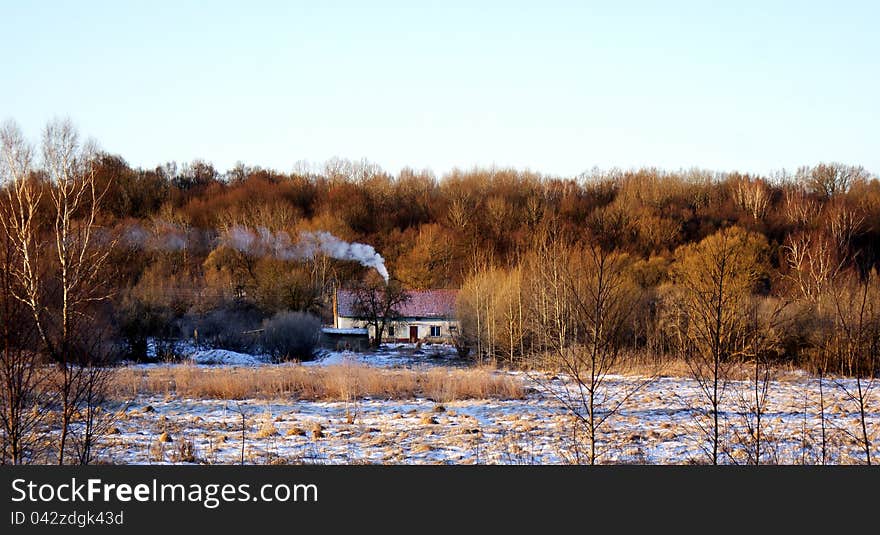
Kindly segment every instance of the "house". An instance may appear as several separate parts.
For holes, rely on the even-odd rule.
[[[367,328],[340,328],[322,327],[319,343],[322,348],[333,350],[342,350],[365,351],[369,349],[369,337]]]
[[[396,307],[400,315],[388,323],[382,340],[388,342],[416,342],[420,341],[436,343],[451,342],[458,331],[458,322],[455,316],[455,306],[458,290],[451,289],[441,290],[413,290],[407,292],[408,299]],[[355,311],[356,293],[341,289],[336,292],[334,303],[334,327],[338,329],[357,328],[366,327],[365,317],[358,317]],[[370,339],[375,337],[375,328],[369,325],[368,330]]]

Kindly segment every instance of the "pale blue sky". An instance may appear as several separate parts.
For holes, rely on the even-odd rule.
[[[406,165],[442,173],[454,166],[493,165],[526,168],[550,174],[572,175],[593,167],[693,167],[761,172],[836,159],[880,172],[880,2],[691,1],[513,2],[269,2],[107,1],[29,2],[0,0],[0,118],[14,118],[34,138],[48,118],[67,115],[106,150],[123,155],[132,165],[151,167],[168,160],[207,159],[223,171],[237,161],[289,171],[297,160],[322,161],[330,157],[367,158],[393,172]]]

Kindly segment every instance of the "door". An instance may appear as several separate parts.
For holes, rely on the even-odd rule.
[[[410,342],[415,343],[418,339],[418,326],[410,326],[409,329],[409,336]]]

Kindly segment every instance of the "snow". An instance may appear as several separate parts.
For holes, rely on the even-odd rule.
[[[466,365],[458,356],[454,347],[448,344],[434,344],[392,343],[383,345],[375,351],[362,352],[317,350],[315,360],[301,362],[305,366],[325,366],[346,363],[356,363],[384,368],[397,367],[416,368],[420,367],[449,366],[458,367]],[[173,352],[180,357],[183,364],[248,366],[271,364],[272,359],[267,355],[242,353],[223,349],[200,349],[188,341],[179,341],[174,344]],[[155,342],[151,339],[148,343],[148,357],[155,360],[157,355]],[[142,367],[170,365],[160,361],[138,365]],[[340,331],[358,331],[362,329],[336,329]]]
[[[577,391],[569,379],[561,375],[496,370],[526,383],[528,395],[520,400],[456,400],[442,405],[431,399],[399,400],[361,399],[348,402],[307,401],[291,399],[248,399],[235,402],[216,399],[183,399],[172,396],[141,396],[113,409],[126,411],[116,424],[120,432],[104,438],[102,461],[131,464],[179,462],[173,457],[177,441],[163,446],[155,440],[165,430],[177,439],[192,440],[198,463],[238,463],[241,455],[241,411],[246,415],[246,462],[256,464],[276,462],[300,463],[483,464],[551,464],[571,462],[574,452],[570,441],[572,416],[555,396]],[[603,385],[611,393],[633,392],[617,412],[610,416],[600,431],[598,449],[603,463],[681,464],[706,462],[708,412],[705,397],[697,381],[686,377],[664,376],[657,378],[609,374]],[[762,462],[787,464],[818,463],[821,457],[822,428],[817,380],[806,373],[786,372],[786,377],[771,381],[764,421]],[[453,347],[445,345],[387,344],[375,352],[326,351],[303,366],[330,366],[351,363],[390,368],[464,367]],[[859,441],[858,408],[846,392],[854,387],[852,379],[829,379],[824,382],[827,452],[831,464],[861,464],[865,456]],[[720,416],[723,443],[728,445],[722,456],[722,463],[747,463],[747,407],[752,385],[747,381],[729,381],[724,389]],[[189,347],[187,357],[201,366],[272,366],[265,357],[224,350],[201,350]],[[880,396],[874,395],[867,409],[867,424],[876,457],[880,454]],[[324,427],[319,437],[311,433],[316,424]],[[261,432],[268,424],[275,432]],[[140,410],[148,404],[156,411]]]
[[[220,349],[194,351],[188,358],[194,363],[205,365],[223,365],[246,366],[254,366],[267,363],[267,361],[264,357]]]
[[[333,352],[330,352],[312,361],[306,361],[301,364],[308,366],[322,366],[337,365],[347,363],[362,362],[362,359],[359,359],[356,353],[348,351],[337,351]]]
[[[440,404],[430,399],[400,400],[363,399],[346,402],[307,401],[288,399],[251,399],[235,401],[147,396],[136,399],[117,424],[121,433],[106,437],[103,460],[116,463],[174,462],[175,443],[163,446],[168,451],[157,451],[156,437],[166,430],[177,440],[192,440],[200,463],[239,463],[241,451],[241,411],[246,415],[246,462],[257,464],[273,462],[431,464],[552,464],[570,462],[574,452],[569,442],[572,416],[542,388],[567,384],[564,378],[541,376],[523,400],[461,400]],[[643,377],[617,376],[608,379],[608,388],[625,390],[644,383],[618,413],[611,415],[601,432],[598,448],[604,463],[681,464],[706,462],[707,437],[701,429],[709,416],[698,384],[690,378],[664,377],[645,383]],[[768,393],[763,463],[793,464],[819,462],[820,425],[816,379],[774,380]],[[858,432],[856,408],[836,382],[825,383],[829,460],[835,464],[860,464],[864,455],[854,437]],[[748,393],[749,382],[728,383],[721,417],[723,442],[730,446],[721,458],[724,463],[745,463],[746,452],[736,433],[744,429],[737,396]],[[875,399],[868,413],[868,426],[873,435],[875,455],[880,455],[880,407]],[[530,381],[531,373],[496,371]],[[319,437],[311,433],[316,424],[324,427]],[[268,424],[274,431],[267,434],[260,431]],[[851,387],[851,381],[841,380],[840,386]],[[140,410],[149,404],[155,411]]]
[[[336,351],[324,351],[319,353],[315,360],[301,363],[310,366],[326,366],[347,363],[357,363],[375,367],[390,368],[395,367],[414,368],[444,366],[460,367],[466,365],[458,356],[454,347],[447,344],[418,345],[410,343],[396,343],[394,344],[385,344],[378,349],[370,352]]]
[[[270,363],[270,358],[265,355],[243,353],[225,349],[201,349],[189,341],[173,342],[173,353],[178,356],[181,364],[216,365],[243,366],[255,366]],[[147,357],[151,359],[157,359],[157,345],[155,340],[149,339],[147,347]],[[138,365],[142,367],[170,365],[160,361]]]
[[[339,328],[323,327],[322,332],[330,334],[343,334],[360,335],[364,335],[368,334],[368,330],[365,328]]]

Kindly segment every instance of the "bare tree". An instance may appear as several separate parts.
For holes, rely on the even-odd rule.
[[[0,463],[21,464],[33,462],[36,442],[34,433],[46,416],[40,405],[40,394],[45,382],[46,375],[40,364],[39,354],[34,349],[36,340],[35,331],[23,306],[12,295],[10,269],[12,261],[9,241],[0,234],[0,301],[0,350],[0,434]]]
[[[846,193],[856,182],[868,178],[865,169],[859,166],[848,166],[841,163],[833,162],[831,163],[821,163],[812,168],[802,168],[798,173],[804,181],[814,192],[827,198],[832,198],[836,195]]]
[[[524,306],[523,291],[523,269],[518,266],[509,269],[493,268],[486,268],[473,274],[463,284],[458,296],[456,313],[460,322],[461,334],[471,346],[477,346],[477,359],[481,361],[485,357],[503,360],[512,364],[525,354],[525,334],[523,310]]]
[[[393,279],[386,284],[377,274],[370,272],[368,278],[353,288],[354,295],[353,312],[368,327],[373,326],[375,338],[373,340],[374,347],[379,347],[388,325],[395,319],[400,317],[398,307],[409,300],[409,295],[399,282]]]
[[[245,463],[246,435],[247,427],[247,413],[243,404],[236,400],[234,409],[239,415],[241,423],[240,426],[241,437],[240,458],[240,463],[243,467]]]
[[[820,205],[810,194],[802,184],[794,183],[790,183],[785,185],[783,190],[784,200],[783,210],[789,222],[793,223],[801,227],[808,228],[813,224],[819,213],[820,209]]]
[[[722,447],[720,412],[733,357],[742,351],[748,321],[747,304],[758,278],[758,264],[763,244],[756,236],[736,227],[724,229],[693,246],[683,248],[678,251],[679,261],[676,267],[675,278],[679,285],[677,304],[682,313],[676,326],[683,355],[693,378],[698,384],[708,404],[709,423],[697,419],[697,423],[708,437],[709,446],[704,448],[712,464],[718,464]]]
[[[39,365],[39,355],[34,349],[35,331],[26,309],[16,295],[20,293],[19,281],[14,275],[15,269],[21,261],[21,251],[17,244],[17,223],[22,222],[16,211],[24,207],[16,202],[22,192],[17,177],[27,180],[26,173],[30,166],[30,152],[14,125],[6,124],[0,131],[0,186],[3,190],[0,199],[0,331],[2,350],[0,357],[0,429],[2,436],[0,463],[21,464],[33,461],[34,433],[45,415],[39,406],[38,397],[45,378]]]
[[[837,354],[837,359],[844,367],[845,373],[853,379],[839,379],[834,382],[844,395],[845,399],[855,406],[858,416],[858,430],[854,432],[848,429],[843,430],[862,448],[867,466],[873,464],[872,451],[872,436],[868,428],[868,412],[873,397],[880,356],[880,284],[877,272],[873,270],[861,278],[855,273],[850,273],[835,288],[834,296],[836,317],[832,346]]]
[[[11,271],[19,289],[14,295],[28,308],[44,350],[58,369],[50,376],[60,404],[61,427],[58,448],[58,462],[63,465],[72,424],[93,381],[88,375],[103,372],[96,366],[87,333],[95,320],[91,313],[96,304],[109,299],[109,293],[104,289],[101,277],[106,275],[104,269],[115,242],[99,230],[98,217],[101,202],[110,184],[98,187],[94,165],[95,148],[81,143],[74,127],[69,121],[52,121],[43,130],[41,181],[32,177],[30,147],[13,124],[3,129],[3,147],[11,168],[11,182],[7,190],[4,226],[19,259]],[[41,229],[40,208],[43,197],[48,197],[49,212],[45,227]]]
[[[821,297],[843,268],[847,259],[841,257],[831,241],[823,233],[815,232],[809,232],[789,236],[783,248],[784,256],[789,269],[787,277],[808,304],[817,307],[821,305]]]
[[[446,215],[446,222],[452,228],[463,233],[467,228],[470,223],[474,213],[474,209],[471,200],[467,194],[463,194],[452,198],[449,204]]]
[[[778,457],[772,446],[774,442],[767,430],[766,416],[770,400],[770,388],[775,376],[772,364],[772,355],[777,354],[779,329],[784,321],[782,314],[789,303],[761,299],[753,297],[748,305],[748,321],[746,325],[745,344],[740,354],[741,361],[750,372],[747,388],[738,392],[738,402],[743,430],[735,429],[734,434],[739,446],[744,447],[748,464],[759,465],[766,461],[776,461]]]
[[[75,421],[77,428],[76,432],[71,434],[71,443],[72,457],[77,464],[90,465],[96,458],[98,452],[96,448],[99,438],[104,435],[116,421],[116,414],[104,409],[108,392],[114,376],[114,371],[110,364],[110,355],[105,348],[94,348],[88,364],[72,367],[73,373],[69,374],[69,380],[73,385],[71,389],[71,397],[78,408]]]
[[[828,464],[830,461],[828,419],[826,411],[826,399],[825,384],[828,371],[828,349],[823,343],[823,347],[817,348],[821,355],[817,368],[817,381],[819,397],[818,401],[819,407],[820,429],[820,461],[823,466]]]
[[[751,215],[755,220],[759,220],[763,218],[768,207],[771,195],[770,189],[764,181],[759,179],[754,179],[748,176],[744,176],[737,179],[734,185],[733,192],[733,198],[738,207]]]
[[[568,296],[572,286],[566,282],[566,271],[564,267],[571,262],[571,255],[574,248],[567,244],[552,228],[538,239],[538,244],[530,259],[529,272],[526,278],[524,290],[529,297],[527,305],[530,309],[529,336],[531,343],[531,352],[539,355],[552,352],[553,348],[564,347],[574,331],[571,310],[573,300]]]
[[[495,300],[494,286],[500,277],[500,271],[493,267],[491,258],[480,254],[474,249],[471,263],[470,272],[463,283],[456,302],[456,315],[460,324],[460,338],[458,342],[476,350],[476,360],[482,364],[485,358],[495,360],[495,333],[493,328],[496,322],[493,304]]]
[[[560,266],[569,306],[571,329],[565,338],[549,337],[549,343],[556,361],[569,382],[558,383],[547,381],[536,375],[535,380],[572,415],[574,426],[573,435],[572,462],[579,463],[596,464],[606,452],[600,445],[605,426],[611,418],[619,412],[624,403],[649,382],[650,378],[636,380],[630,384],[614,383],[607,377],[621,362],[621,352],[625,329],[629,326],[636,295],[636,285],[630,280],[627,270],[630,261],[626,255],[605,249],[594,243],[565,256],[568,260]],[[554,279],[555,273],[538,266],[538,277]],[[546,258],[539,264],[559,263],[559,258]],[[555,322],[551,321],[545,328],[553,328]],[[559,281],[547,280],[549,284]]]
[[[864,230],[864,215],[846,204],[841,199],[827,204],[825,209],[827,223],[826,230],[834,248],[837,257],[841,259],[853,259],[856,255],[853,249],[853,242]]]

